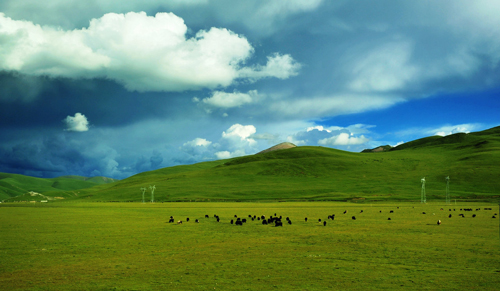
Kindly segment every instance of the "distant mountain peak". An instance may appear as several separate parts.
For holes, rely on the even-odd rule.
[[[288,142],[284,142],[282,143],[281,143],[269,148],[258,153],[256,154],[260,154],[269,152],[279,150],[292,148],[297,147],[297,146],[292,143]]]
[[[385,152],[391,150],[393,147],[389,145],[384,145],[386,146],[381,146],[371,149],[366,149],[362,151],[363,153],[370,152]]]

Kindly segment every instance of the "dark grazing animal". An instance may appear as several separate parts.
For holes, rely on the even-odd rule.
[[[352,216],[352,220],[356,220],[356,217],[354,216]]]

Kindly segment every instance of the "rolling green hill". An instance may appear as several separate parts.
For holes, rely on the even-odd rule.
[[[209,201],[322,200],[355,201],[359,202],[372,200],[420,200],[422,176],[426,178],[427,200],[445,199],[446,184],[445,177],[449,176],[451,199],[465,199],[494,200],[500,197],[500,166],[500,126],[485,131],[466,134],[460,133],[444,137],[433,136],[409,142],[386,151],[365,153],[354,153],[329,148],[305,146],[266,152],[242,157],[167,168],[141,173],[120,181],[85,188],[73,181],[61,180],[57,181],[32,178],[30,184],[39,186],[44,195],[72,199],[83,199],[93,201],[142,201],[141,187],[147,187],[145,201],[151,200],[149,185],[155,185],[154,200],[158,202],[167,201]],[[12,190],[29,188],[20,180],[7,186],[4,178],[0,182],[3,187]]]
[[[64,176],[56,178],[46,179],[14,174],[0,173],[0,200],[4,200],[20,196],[25,195],[30,191],[41,193],[59,192],[62,190],[67,191],[71,191],[88,188],[107,183],[115,182],[116,180],[104,177],[94,177],[90,178],[79,176]],[[44,200],[42,196],[32,197],[30,196],[29,200]],[[68,192],[63,193],[57,193],[60,194],[64,194],[68,196]]]
[[[420,200],[422,176],[426,178],[426,191],[428,200],[445,199],[446,176],[450,176],[450,191],[452,199],[471,199],[494,200],[500,197],[500,166],[500,126],[486,131],[466,134],[461,133],[443,137],[429,137],[406,143],[388,151],[365,153],[355,153],[320,147],[302,146],[236,158],[161,169],[155,171],[145,172],[117,182],[80,190],[77,196],[68,191],[49,193],[56,196],[95,201],[142,201],[141,187],[148,187],[145,200],[149,201],[151,197],[149,185],[155,185],[155,201],[188,201],[315,200],[363,201],[372,200]]]

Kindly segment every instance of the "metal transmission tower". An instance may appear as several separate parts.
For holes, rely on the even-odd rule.
[[[149,187],[151,191],[151,203],[154,203],[154,197],[155,185],[151,186],[151,184]]]
[[[448,176],[445,178],[446,182],[446,204],[451,204],[450,198],[449,187],[449,176]]]
[[[145,193],[147,189],[143,187],[139,189],[142,191],[142,203],[145,203]]]
[[[421,193],[421,203],[426,203],[426,199],[425,184],[425,177],[421,179],[422,186]]]

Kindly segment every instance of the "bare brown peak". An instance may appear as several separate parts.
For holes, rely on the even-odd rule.
[[[260,154],[269,152],[279,150],[293,148],[297,146],[292,143],[288,142],[285,142],[278,144],[272,147],[262,151],[256,154]]]
[[[384,145],[386,146],[380,146],[376,148],[372,149],[366,149],[361,152],[367,153],[365,152],[385,152],[391,150],[393,147],[389,145]]]

